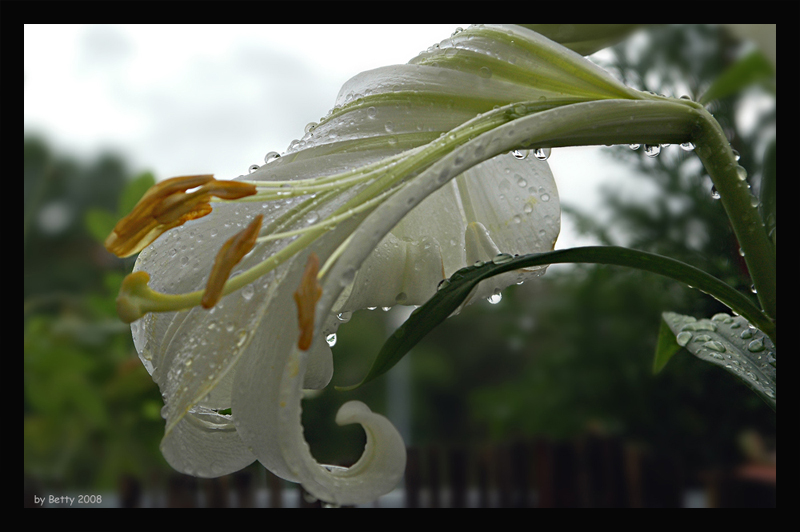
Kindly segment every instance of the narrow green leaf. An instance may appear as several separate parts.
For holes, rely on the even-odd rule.
[[[774,139],[768,147],[765,156],[764,164],[760,188],[760,193],[759,210],[767,232],[774,247],[776,250],[776,142]]]
[[[772,77],[774,73],[772,66],[760,50],[755,50],[729,67],[724,73],[720,75],[704,94],[698,100],[700,104],[705,105],[714,100],[725,97],[740,91],[749,85]]]
[[[676,336],[669,327],[665,320],[662,318],[658,336],[656,351],[653,364],[653,373],[656,374],[661,371],[676,352],[680,350],[681,346],[676,339]]]
[[[732,317],[726,314],[718,314],[709,319],[698,320],[693,317],[666,312],[662,315],[664,320],[681,345],[698,358],[721,367],[735,376],[757,394],[776,411],[776,349],[771,339],[761,331],[751,325],[741,316]]]
[[[632,249],[609,246],[590,246],[521,256],[498,264],[488,262],[480,266],[470,266],[457,271],[432,298],[412,313],[408,320],[386,341],[366,377],[361,383],[347,387],[339,387],[340,390],[350,390],[370,381],[386,372],[426,335],[455,311],[466,299],[471,291],[482,281],[493,276],[522,268],[559,263],[589,263],[624,266],[652,272],[683,282],[711,295],[770,334],[775,335],[775,325],[747,297],[721,281],[703,271],[674,259]]]

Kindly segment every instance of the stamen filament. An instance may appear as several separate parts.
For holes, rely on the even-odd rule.
[[[235,182],[256,189],[281,187],[280,194],[270,195],[268,191],[256,191],[237,201],[246,201],[274,197],[278,199],[308,194],[312,187],[321,192],[319,196],[310,198],[271,223],[268,229],[272,231],[292,225],[314,208],[331,200],[358,183],[367,183],[364,188],[329,215],[326,220],[299,230],[280,232],[256,239],[259,243],[300,234],[298,238],[260,263],[234,277],[227,279],[221,289],[215,289],[221,297],[241,288],[268,273],[309,245],[333,225],[353,216],[371,210],[398,190],[398,186],[402,180],[421,171],[449,152],[478,135],[518,118],[571,103],[567,102],[518,102],[484,113],[430,142],[360,168],[322,178],[284,182],[239,181]],[[128,318],[136,319],[148,312],[181,310],[199,305],[206,291],[172,295],[152,292],[140,276],[135,304],[130,307],[142,313],[135,317],[128,311]],[[350,241],[349,237],[330,255],[322,270],[314,274],[320,279],[326,274]],[[121,290],[120,299],[125,295]]]
[[[333,215],[320,222],[310,225],[306,227],[290,231],[271,234],[257,238],[257,242],[260,243],[279,240],[297,235],[319,230],[324,230],[336,225],[341,221],[348,219],[354,214],[360,213],[379,204],[387,199],[389,195],[393,194],[398,188],[387,190],[387,191],[339,215]]]

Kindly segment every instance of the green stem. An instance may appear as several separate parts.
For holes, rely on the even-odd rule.
[[[734,157],[732,150],[719,124],[706,110],[701,108],[698,113],[702,118],[694,135],[693,142],[697,145],[696,151],[714,184],[740,246],[760,303],[765,313],[774,321],[776,317],[776,258],[757,208],[758,204],[757,199],[750,193],[749,188]]]

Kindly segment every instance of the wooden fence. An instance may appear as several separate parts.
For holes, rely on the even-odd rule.
[[[710,471],[699,474],[687,471],[676,457],[651,454],[616,439],[589,437],[570,443],[535,440],[475,447],[438,445],[409,448],[406,475],[398,489],[367,507],[524,507],[528,508],[591,507],[681,507],[697,505],[722,507],[775,506],[775,474],[741,476],[734,471]],[[157,489],[143,489],[140,481],[130,478],[122,479],[117,504],[126,507],[319,507],[323,506],[295,485],[277,478],[257,464],[240,472],[216,479],[201,479],[175,474]],[[699,501],[687,500],[687,493],[699,495]]]

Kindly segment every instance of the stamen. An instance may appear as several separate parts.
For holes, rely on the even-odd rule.
[[[213,307],[223,295],[223,288],[233,268],[255,245],[261,226],[263,215],[257,215],[246,228],[232,237],[223,244],[215,259],[201,303],[204,308],[209,309]]]
[[[190,220],[202,217],[210,213],[212,209],[209,203],[212,197],[229,200],[257,194],[255,186],[235,181],[220,181],[213,179],[213,175],[195,175],[172,178],[156,184],[148,190],[129,215],[120,221],[106,240],[105,245],[108,250],[120,257],[127,257],[140,251],[165,232]],[[186,193],[186,190],[197,188],[194,192]]]
[[[298,348],[304,351],[310,348],[313,338],[315,307],[322,294],[322,288],[318,282],[317,277],[319,266],[319,258],[313,251],[309,257],[307,263],[299,288],[294,294],[294,298],[298,308],[298,321],[300,329],[300,335],[298,341]]]

